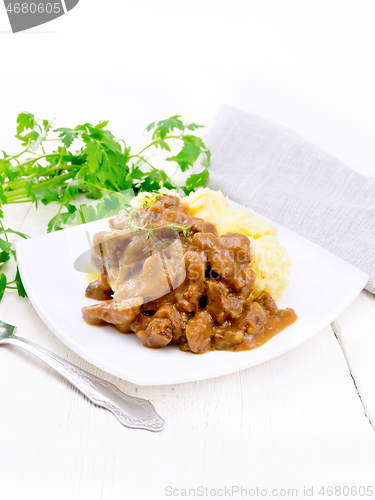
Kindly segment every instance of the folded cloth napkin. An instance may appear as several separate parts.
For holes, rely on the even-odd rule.
[[[206,140],[212,153],[208,186],[213,189],[221,189],[225,195],[237,202],[249,206],[256,211],[320,245],[368,274],[370,278],[366,286],[368,291],[375,294],[375,178],[364,177],[285,127],[270,122],[262,118],[228,106],[222,106]]]

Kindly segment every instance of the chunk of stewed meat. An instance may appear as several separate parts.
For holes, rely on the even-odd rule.
[[[199,301],[204,292],[205,270],[207,265],[207,261],[204,252],[189,251],[185,253],[186,279],[175,291],[176,307],[180,310],[189,313],[198,311]]]
[[[210,350],[211,344],[211,340],[213,333],[213,322],[212,318],[208,312],[204,310],[201,310],[193,317],[187,322],[186,327],[186,337],[191,351],[195,353],[200,354],[206,352]]]
[[[172,325],[169,319],[163,318],[153,318],[149,323],[146,330],[141,330],[136,333],[137,337],[142,341],[143,345],[154,348],[164,347],[170,343],[173,337]]]
[[[122,325],[122,332],[131,331],[130,326],[139,314],[140,312],[140,306],[133,307],[128,309],[122,310],[119,307],[114,301],[107,301],[94,305],[85,307],[82,309],[83,319],[88,323],[94,325],[103,325],[107,323],[118,325]]]
[[[244,287],[247,283],[249,263],[251,262],[251,255],[249,239],[245,236],[239,233],[227,233],[217,238],[212,234],[200,233],[196,233],[193,238],[192,243],[205,253],[208,262],[212,270],[220,276],[220,279],[235,291],[237,291]]]
[[[115,230],[123,230],[128,224],[128,214],[127,210],[123,209],[118,213],[116,217],[109,219],[108,223],[111,228]]]
[[[267,313],[268,316],[272,316],[276,315],[279,309],[278,308],[273,298],[266,292],[262,292],[255,300],[255,302],[259,303],[262,307]]]
[[[228,291],[226,287],[222,282],[211,279],[208,279],[205,283],[205,294],[207,301],[206,309],[213,319],[213,320],[219,324],[223,324],[227,318],[230,312],[230,304],[228,298]]]
[[[256,302],[248,302],[245,307],[243,312],[235,323],[235,327],[249,335],[252,335],[262,333],[267,319],[266,313],[260,304]]]
[[[141,308],[142,315],[143,314],[147,316],[153,316],[158,310],[164,306],[169,305],[173,305],[175,301],[175,291],[173,291],[168,294],[158,298],[152,301],[144,303]]]
[[[97,300],[108,300],[112,299],[113,292],[109,282],[107,273],[103,271],[100,275],[99,279],[89,284],[86,289],[85,296]]]
[[[194,218],[195,220],[191,222],[190,221],[189,227],[193,232],[208,233],[212,234],[217,237],[217,230],[214,224],[210,222],[206,221],[202,219]]]
[[[254,270],[251,268],[247,266],[246,266],[242,268],[241,273],[241,279],[245,279],[245,285],[236,292],[234,293],[239,297],[240,297],[245,300],[248,299],[252,292],[254,288],[256,278],[256,274]]]
[[[171,305],[165,305],[159,309],[156,313],[154,317],[168,319],[170,322],[173,335],[172,341],[178,344],[184,335],[185,337],[185,327],[189,317],[186,313],[181,312],[177,310],[175,306]]]
[[[228,327],[216,327],[214,330],[213,345],[215,349],[220,350],[231,350],[237,346],[241,344],[244,338],[244,332],[240,330],[234,328]]]

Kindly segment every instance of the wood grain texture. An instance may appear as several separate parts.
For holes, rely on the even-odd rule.
[[[61,343],[40,320],[27,299],[20,299],[15,293],[7,293],[0,305],[0,318],[18,326],[18,334],[40,344],[73,363],[113,383],[126,393],[149,399],[167,422],[166,430],[158,434],[123,428],[110,413],[92,404],[60,376],[31,356],[14,347],[0,347],[0,405],[2,429],[0,433],[0,467],[1,489],[7,500],[24,499],[165,499],[165,487],[194,488],[200,485],[215,488],[236,485],[246,488],[298,488],[302,499],[303,486],[374,484],[375,434],[365,414],[357,389],[366,407],[372,411],[373,390],[371,386],[373,341],[370,327],[375,311],[373,298],[363,293],[348,311],[337,320],[334,325],[340,344],[330,326],[297,349],[266,363],[231,375],[194,383],[157,387],[139,387],[105,373],[81,359]],[[54,210],[50,205],[37,213],[31,208],[20,229],[32,235],[42,234]],[[356,388],[348,366],[348,362],[357,384]]]
[[[374,361],[375,351],[375,296],[364,290],[358,297],[354,303],[334,322],[332,326],[341,346],[352,376],[363,404],[365,412],[375,431],[375,365]]]

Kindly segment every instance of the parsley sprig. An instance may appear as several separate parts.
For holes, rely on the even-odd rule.
[[[206,182],[209,174],[210,152],[197,132],[202,126],[195,123],[184,123],[179,115],[149,124],[146,130],[151,136],[150,142],[138,152],[133,152],[125,141],[116,139],[107,127],[108,121],[100,122],[96,125],[85,123],[72,128],[54,126],[53,120],[38,120],[32,113],[24,112],[17,116],[16,138],[20,141],[22,150],[13,155],[0,150],[0,270],[11,257],[16,255],[9,237],[16,234],[24,238],[28,236],[3,226],[1,205],[32,202],[37,208],[39,203],[46,205],[53,202],[57,204],[57,213],[48,223],[47,232],[63,229],[73,218],[78,222],[86,222],[117,213],[126,203],[125,192],[156,191],[162,187],[180,189],[187,194]],[[163,152],[171,155],[164,159],[176,164],[176,171],[187,172],[199,161],[201,165],[201,172],[188,175],[184,184],[178,185],[173,179],[174,175],[167,175],[164,169],[154,167],[152,154]],[[16,277],[10,282],[3,272],[0,276],[0,301],[6,288],[17,289],[20,296],[26,296],[17,268]],[[100,200],[95,208],[89,204],[77,204],[82,197],[93,200]]]

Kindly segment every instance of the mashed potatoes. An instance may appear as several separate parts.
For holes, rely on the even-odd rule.
[[[251,208],[230,206],[227,198],[219,191],[214,191],[208,188],[201,188],[182,199],[189,207],[192,215],[210,221],[216,225],[219,235],[228,232],[239,232],[249,237],[252,253],[252,259],[251,266],[256,274],[256,280],[252,298],[256,298],[262,291],[268,292],[274,299],[278,299],[288,286],[291,261],[286,251],[277,240],[277,229],[263,218],[256,216]],[[134,207],[139,207],[148,201],[152,202],[153,193],[141,193],[131,201]],[[175,191],[162,188],[160,193],[178,196]]]

